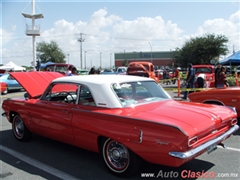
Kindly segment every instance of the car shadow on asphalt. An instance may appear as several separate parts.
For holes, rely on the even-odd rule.
[[[234,135],[236,135],[240,136],[240,129],[239,129],[232,134]]]
[[[44,164],[50,167],[53,167],[58,170],[80,179],[102,179],[115,180],[122,179],[115,176],[110,173],[105,166],[103,162],[102,158],[100,154],[89,151],[43,137],[36,135],[28,142],[20,142],[15,139],[10,129],[5,131],[0,131],[0,135],[2,138],[1,145],[17,152]],[[164,176],[179,176],[175,179],[198,179],[193,177],[188,178],[189,173],[202,172],[206,172],[214,166],[213,163],[198,159],[195,159],[179,167],[170,167],[152,164],[144,161],[142,161],[141,167],[137,173],[132,176],[128,178],[133,180],[142,179],[144,174],[149,173],[154,173],[155,178],[160,178]],[[3,162],[23,171],[41,177],[45,179],[58,180],[58,178],[39,169],[30,165],[25,165],[28,163],[21,161],[7,153],[3,152],[0,158]],[[11,175],[11,172],[5,172],[9,175]],[[151,178],[143,177],[146,179],[153,179]],[[19,161],[21,163],[15,163]]]

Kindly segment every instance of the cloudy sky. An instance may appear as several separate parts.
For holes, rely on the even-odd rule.
[[[40,25],[41,29],[41,36],[36,36],[36,42],[49,42],[52,40],[56,42],[66,55],[66,60],[80,68],[80,44],[78,40],[82,32],[84,41],[82,44],[82,64],[85,68],[84,62],[86,58],[86,66],[90,68],[90,62],[97,67],[100,65],[100,57],[102,58],[102,67],[110,67],[110,60],[114,60],[114,53],[149,51],[169,51],[181,46],[192,37],[202,36],[207,33],[213,33],[217,35],[225,35],[229,40],[227,46],[229,50],[229,56],[234,51],[240,50],[240,1],[205,0],[200,2],[196,1],[184,1],[180,0],[156,1],[127,1],[121,0],[115,1],[111,0],[101,1],[89,1],[73,0],[69,1],[53,0],[49,1],[45,0],[35,0],[35,14],[42,13],[45,18],[35,21],[35,25]],[[0,63],[4,64],[11,61],[19,65],[31,66],[33,59],[33,52],[32,37],[25,34],[26,24],[31,24],[30,20],[23,17],[22,13],[32,14],[32,0],[0,0],[0,39]]]

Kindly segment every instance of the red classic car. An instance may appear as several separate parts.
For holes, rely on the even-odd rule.
[[[64,75],[65,75],[68,70],[69,66],[73,66],[74,67],[72,64],[60,63],[52,63],[54,64],[50,64],[46,65],[45,69],[49,69],[47,70],[53,72],[58,72]]]
[[[7,94],[7,84],[4,82],[0,82],[0,93],[3,94]]]
[[[64,76],[59,73],[49,72],[26,72],[22,73],[12,73],[12,75],[26,90],[25,98],[11,99],[4,100],[2,107],[4,111],[4,115],[12,125],[13,134],[18,141],[29,141],[33,133],[44,136],[82,148],[101,153],[106,166],[113,174],[120,176],[127,176],[136,172],[140,165],[141,160],[145,160],[151,163],[177,167],[191,160],[207,151],[209,153],[216,149],[217,145],[223,145],[221,142],[230,137],[239,127],[237,124],[237,115],[233,108],[221,106],[189,102],[177,101],[173,100],[153,79],[142,77],[126,75],[122,76],[116,75],[108,75]]]
[[[240,87],[229,87],[225,88],[216,88],[203,90],[199,92],[195,92],[188,95],[189,100],[193,102],[198,102],[208,104],[214,104],[218,105],[235,107],[239,118],[240,118]]]

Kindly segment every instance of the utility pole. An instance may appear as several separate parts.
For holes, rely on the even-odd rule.
[[[83,33],[80,33],[80,38],[78,38],[78,40],[80,43],[80,69],[82,69],[82,41],[83,43],[85,39],[82,38]]]
[[[100,70],[102,67],[102,63],[101,56],[102,52],[100,52]]]
[[[87,67],[86,64],[86,55],[87,51],[84,52],[85,54],[84,53],[85,57],[84,55],[85,62],[85,71]]]

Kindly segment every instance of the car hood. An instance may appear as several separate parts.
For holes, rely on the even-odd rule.
[[[35,97],[41,95],[47,87],[51,81],[59,77],[61,77],[65,76],[57,72],[44,72],[34,71],[32,72],[15,72],[10,74],[18,81],[18,82],[28,93],[30,97]]]
[[[161,124],[169,125],[174,126],[182,130],[185,134],[192,135],[197,133],[195,132],[200,132],[205,131],[209,129],[215,128],[225,121],[231,118],[235,118],[237,115],[230,109],[226,107],[214,105],[197,103],[180,101],[171,100],[167,100],[163,102],[154,103],[151,105],[144,105],[135,107],[133,112],[130,116],[133,118],[141,119]]]

